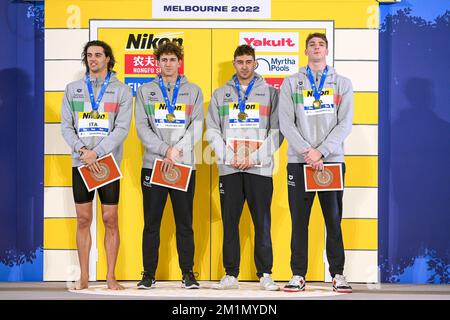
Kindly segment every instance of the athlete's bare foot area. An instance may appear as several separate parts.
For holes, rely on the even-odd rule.
[[[107,285],[108,289],[113,290],[124,290],[125,288],[121,285],[114,279],[110,279],[112,280],[107,280]]]
[[[76,281],[75,285],[74,290],[79,290],[88,289],[88,278],[84,279],[84,278],[79,279],[81,280]]]

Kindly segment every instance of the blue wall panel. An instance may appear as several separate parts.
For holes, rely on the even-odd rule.
[[[0,42],[2,47],[0,53],[0,196],[0,281],[42,281],[43,259],[42,247],[43,241],[43,164],[44,136],[44,51],[43,17],[44,11],[43,1],[16,1],[0,0]]]
[[[380,30],[379,153],[379,247],[381,275],[382,282],[418,283],[449,283],[450,265],[450,171],[448,167],[450,156],[450,105],[449,101],[450,87],[450,2],[443,0],[427,1],[409,0],[393,5],[381,5],[382,26]]]

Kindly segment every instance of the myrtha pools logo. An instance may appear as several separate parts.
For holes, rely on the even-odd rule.
[[[259,74],[266,75],[289,75],[297,72],[298,68],[298,56],[290,55],[292,56],[286,55],[258,55],[256,59],[258,64],[256,70]]]

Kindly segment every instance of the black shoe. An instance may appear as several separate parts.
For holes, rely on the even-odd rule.
[[[155,288],[156,286],[156,282],[154,276],[148,272],[144,271],[143,273],[142,271],[142,279],[137,285],[138,289],[148,289]]]
[[[182,288],[191,289],[197,289],[200,287],[198,282],[197,281],[193,272],[191,271],[190,271],[183,274],[182,287]],[[198,277],[198,274],[197,275]]]

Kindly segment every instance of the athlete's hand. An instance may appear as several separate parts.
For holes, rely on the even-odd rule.
[[[312,148],[308,148],[303,152],[303,156],[307,164],[314,165],[312,164],[322,159],[322,155],[321,152],[316,149]]]
[[[254,167],[256,163],[254,163],[250,157],[246,157],[242,160],[238,160],[236,156],[233,158],[234,162],[233,167],[240,170],[246,170]]]
[[[88,165],[88,169],[92,172],[99,174],[101,171],[99,163],[96,161],[94,162],[90,165]]]
[[[312,165],[313,169],[322,171],[324,168],[323,161],[322,159],[318,161],[313,163]]]
[[[83,164],[88,165],[88,166],[97,161],[97,155],[95,151],[87,149],[82,149],[80,150],[81,154],[80,159]]]
[[[169,158],[164,158],[162,163],[161,166],[161,170],[163,173],[167,173],[173,168],[173,164],[172,160],[168,159]]]
[[[183,155],[183,151],[177,148],[173,147],[169,147],[166,152],[166,158],[170,159],[173,162],[180,162],[181,159]]]
[[[78,150],[79,155],[81,156],[85,150],[89,150],[84,146]]]

